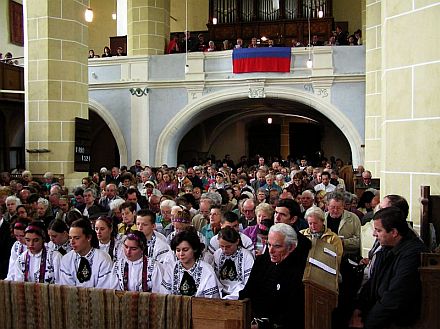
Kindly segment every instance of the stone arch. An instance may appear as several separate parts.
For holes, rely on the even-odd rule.
[[[118,148],[119,149],[120,161],[121,164],[128,163],[128,150],[121,130],[117,123],[113,117],[107,109],[101,104],[93,99],[89,99],[89,108],[100,116],[105,122],[108,126],[114,137]]]
[[[178,146],[185,133],[191,129],[193,125],[193,120],[202,113],[205,109],[218,104],[239,99],[247,99],[249,96],[249,86],[238,88],[226,89],[214,94],[209,94],[203,97],[199,100],[184,107],[166,126],[159,137],[156,148],[155,161],[156,166],[166,163],[174,166],[177,162],[177,154]],[[337,107],[321,99],[310,93],[299,90],[268,87],[264,90],[266,98],[289,100],[307,105],[324,115],[338,127],[346,138],[351,148],[353,164],[355,167],[360,164],[363,164],[364,156],[362,148],[363,140],[353,124]]]

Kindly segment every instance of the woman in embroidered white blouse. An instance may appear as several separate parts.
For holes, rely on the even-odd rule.
[[[241,244],[240,235],[236,230],[230,227],[225,227],[218,233],[218,239],[220,248],[215,251],[214,256],[214,270],[223,288],[222,293],[222,298],[234,300],[238,299],[239,295],[239,291],[243,289],[247,282],[254,263],[253,255],[248,250],[243,248]]]
[[[45,242],[47,239],[44,223],[35,221],[28,226],[25,231],[25,241],[28,249],[19,256],[15,264],[15,281],[19,281],[43,283],[59,283],[59,270],[61,255],[58,251],[51,250],[45,246]]]
[[[161,264],[157,263],[153,258],[148,257],[147,242],[145,235],[139,231],[135,231],[128,233],[123,243],[124,256],[116,261],[113,267],[112,276],[112,280],[111,287],[117,290],[153,292],[158,292],[162,279]]]
[[[162,283],[160,290],[161,293],[211,298],[219,298],[220,294],[219,283],[211,265],[201,260],[201,257],[204,246],[200,241],[195,228],[190,226],[177,234],[171,241],[171,248],[175,253],[178,260],[176,263],[165,266]]]

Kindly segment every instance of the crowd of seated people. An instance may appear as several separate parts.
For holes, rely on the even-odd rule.
[[[259,39],[255,37],[251,39],[249,44],[245,44],[242,38],[237,38],[236,42],[233,46],[229,40],[224,40],[221,45],[217,45],[212,41],[206,42],[203,34],[198,34],[197,38],[193,37],[190,32],[184,33],[182,38],[179,38],[179,34],[177,33],[172,34],[171,39],[166,48],[166,54],[180,53],[184,53],[188,44],[188,52],[200,52],[222,50],[227,50],[243,48],[275,47],[284,45],[276,44],[273,39]],[[338,46],[347,45],[351,46],[358,45],[362,45],[361,30],[359,29],[350,35],[338,25],[329,37],[328,40],[322,40],[315,33],[312,37],[310,46]],[[308,45],[299,41],[297,37],[291,40],[291,48],[305,47]]]
[[[17,59],[14,59],[14,58],[11,52],[7,52],[3,58],[3,53],[0,53],[0,62],[1,62],[12,65],[18,65],[19,63]]]
[[[348,327],[349,320],[354,325],[374,323],[382,327],[395,323],[409,324],[414,319],[409,316],[403,319],[381,305],[392,301],[380,299],[394,296],[392,306],[399,310],[406,310],[408,304],[413,305],[419,286],[416,264],[410,262],[422,249],[413,232],[405,229],[408,206],[403,197],[387,195],[381,202],[378,190],[371,188],[360,198],[345,190],[349,185],[337,174],[349,167],[352,175],[362,175],[366,185],[371,177],[370,171],[356,172],[341,160],[333,157],[311,164],[307,158],[283,160],[274,157],[270,162],[258,155],[252,162],[244,156],[235,164],[227,154],[220,162],[212,158],[172,168],[164,164],[159,168],[144,166],[139,159],[130,167],[103,168],[89,177],[84,177],[74,190],[68,191],[50,173],[46,173],[42,181],[35,180],[30,171],[24,170],[19,178],[2,172],[0,189],[1,233],[0,278],[9,280],[138,291],[228,299],[251,298],[254,318],[264,327],[269,320],[269,328],[289,327],[294,318],[299,328],[303,328],[304,292],[302,277],[312,239],[322,239],[334,247],[341,273],[340,282],[339,313],[335,312],[336,328]],[[370,264],[370,259],[384,257],[387,250],[400,251],[401,246],[408,246],[404,253],[408,261],[387,296],[375,290],[369,296],[368,289],[376,289],[375,281],[382,265],[377,260],[366,271],[371,277],[364,286],[362,295],[356,295],[361,283],[351,263]],[[369,259],[361,259],[360,248],[361,223],[372,226],[377,241]],[[395,278],[386,261],[383,266],[389,280]],[[409,288],[410,303],[401,293]],[[405,278],[411,278],[411,287],[405,287]],[[376,210],[391,207],[389,212]]]
[[[116,54],[113,55],[111,49],[107,46],[106,45],[103,49],[103,54],[100,56],[99,54],[95,54],[95,51],[92,49],[89,50],[89,54],[88,57],[89,59],[94,58],[98,58],[102,57],[103,58],[117,56],[126,56],[126,54],[124,51],[123,47],[120,46],[116,48]]]

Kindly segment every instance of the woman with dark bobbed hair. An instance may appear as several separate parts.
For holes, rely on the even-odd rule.
[[[166,264],[164,271],[163,278],[160,290],[160,293],[211,298],[220,298],[219,288],[219,284],[211,265],[201,260],[202,252],[205,246],[201,242],[195,228],[190,226],[175,235],[171,242],[171,248],[175,253],[178,262],[170,264]]]
[[[95,232],[92,228],[90,221],[87,219],[80,219],[72,222],[69,232],[70,242],[73,250],[66,254],[61,260],[60,273],[60,283],[66,285],[85,287],[110,288],[110,282],[113,263],[108,253],[98,249],[99,243]]]

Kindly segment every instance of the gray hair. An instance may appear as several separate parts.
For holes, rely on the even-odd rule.
[[[258,204],[255,209],[255,213],[258,214],[259,211],[262,211],[269,215],[269,217],[272,217],[274,211],[273,207],[270,204],[263,202],[259,204]]]
[[[45,206],[46,210],[47,209],[49,205],[49,201],[47,199],[43,198],[40,197],[37,201],[37,204],[41,204]]]
[[[349,192],[344,192],[344,201],[347,205],[349,203],[351,204],[353,200],[353,194]]]
[[[21,200],[17,197],[13,195],[6,197],[5,203],[11,202],[15,202],[16,206],[21,205]]]
[[[222,202],[222,198],[220,194],[217,192],[206,192],[201,195],[201,199],[210,199],[211,201],[211,205],[214,206],[221,206]]]
[[[283,223],[278,223],[271,226],[271,227],[268,234],[277,232],[282,234],[284,237],[284,243],[285,243],[287,247],[295,246],[296,247],[298,243],[298,239],[297,234],[293,228],[293,227],[287,224]]]
[[[86,188],[83,193],[83,195],[86,193],[91,192],[92,195],[95,199],[96,197],[96,190],[92,188]]]
[[[22,177],[26,176],[30,176],[28,177],[32,178],[32,174],[31,171],[27,170],[24,170],[22,173]]]
[[[277,174],[276,177],[277,180],[284,180],[284,176],[281,174]]]
[[[54,178],[54,174],[51,172],[47,172],[42,176],[46,179],[52,179]]]
[[[119,208],[125,201],[124,199],[116,199],[112,200],[109,204],[109,208],[112,212]]]
[[[324,222],[325,218],[325,214],[321,208],[315,206],[311,206],[305,213],[304,218],[307,220],[308,217],[311,216]]]
[[[309,190],[304,190],[302,194],[300,195],[302,196],[309,195],[313,200],[315,196],[313,192]]]
[[[160,204],[160,209],[162,210],[164,208],[170,208],[170,209],[174,206],[176,206],[176,202],[173,200],[163,200]]]
[[[327,203],[328,202],[330,202],[332,200],[336,200],[334,201],[345,203],[344,194],[336,191],[337,192],[331,192],[326,194]]]

